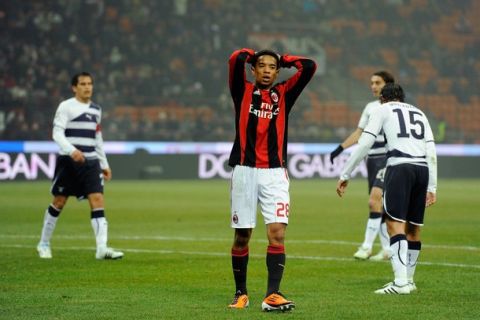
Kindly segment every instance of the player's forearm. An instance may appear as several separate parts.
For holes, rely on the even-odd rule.
[[[101,169],[107,169],[109,168],[109,164],[107,160],[106,154],[103,147],[103,139],[102,134],[101,132],[97,132],[96,137],[96,145],[95,149],[99,160]]]
[[[65,131],[64,129],[57,126],[54,126],[52,136],[54,141],[56,142],[60,149],[60,153],[62,154],[71,155],[72,152],[76,150],[75,146],[68,141],[65,135]]]
[[[436,193],[437,185],[437,160],[435,144],[432,142],[428,142],[426,145],[426,158],[429,171],[429,175],[428,192]]]
[[[281,67],[286,68],[295,67],[298,71],[286,81],[286,102],[291,108],[300,94],[312,78],[316,70],[316,65],[314,61],[310,59],[302,57],[297,56],[283,55],[280,63]]]
[[[301,56],[289,55],[290,54],[285,54],[280,57],[281,62],[281,66],[287,68],[291,67],[300,68],[312,68],[310,69],[316,68],[316,64],[315,63],[312,59]]]
[[[286,54],[281,56],[280,60],[281,62],[281,67],[286,68],[294,67],[298,70],[297,72],[301,73],[306,77],[311,78],[315,72],[317,67],[316,63],[311,59],[305,57],[299,56],[295,56]]]
[[[361,161],[367,154],[369,150],[372,146],[375,140],[375,137],[369,134],[363,134],[360,138],[358,142],[358,147],[350,156],[340,176],[340,179],[345,181],[350,179],[350,176],[352,172],[358,165]]]
[[[360,128],[358,128],[348,136],[341,144],[342,148],[345,149],[346,149],[353,145],[357,143],[361,135],[363,130]]]
[[[250,58],[254,56],[255,52],[253,49],[243,48],[244,49],[235,50],[231,55],[229,59],[229,64],[231,68],[237,65],[238,64],[244,64],[249,61]]]
[[[229,85],[232,95],[236,96],[241,94],[243,90],[244,83],[246,79],[245,67],[245,63],[249,61],[249,59],[256,53],[251,49],[241,49],[233,52],[229,59]]]

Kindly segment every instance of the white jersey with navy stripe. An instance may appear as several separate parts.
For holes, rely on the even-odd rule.
[[[387,167],[407,163],[428,166],[429,170],[429,184],[428,191],[432,192],[436,192],[437,176],[437,165],[435,145],[432,131],[427,118],[423,112],[415,106],[405,103],[395,101],[382,104],[378,111],[372,114],[358,142],[359,146],[352,154],[345,166],[341,175],[342,180],[349,180],[351,173],[368,151],[369,148],[373,145],[376,138],[383,129],[387,145]]]
[[[362,113],[358,124],[358,128],[364,130],[367,125],[372,114],[378,111],[378,108],[381,108],[381,104],[379,100],[374,100],[376,101],[369,102],[365,107]],[[381,131],[381,133],[377,135],[376,139],[372,147],[367,154],[370,156],[376,156],[385,155],[386,153],[385,140],[384,136]]]
[[[109,167],[105,153],[103,149],[103,140],[100,128],[101,116],[101,107],[92,102],[88,103],[82,103],[74,97],[60,103],[55,115],[53,126],[53,138],[60,148],[60,155],[70,155],[76,149],[82,151],[86,159],[99,159],[102,170]]]
[[[382,127],[388,143],[387,150],[387,166],[403,163],[411,163],[427,165],[425,143],[434,141],[433,134],[427,118],[421,110],[414,106],[406,103],[398,102],[389,102],[382,105],[378,112],[379,116],[371,119],[364,131],[377,136]]]

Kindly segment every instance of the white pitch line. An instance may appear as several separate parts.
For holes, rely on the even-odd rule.
[[[112,240],[146,240],[169,241],[182,241],[225,242],[231,242],[233,239],[222,238],[200,237],[183,237],[161,236],[115,236],[109,238]],[[322,239],[305,240],[287,239],[286,242],[294,244],[325,244],[329,245],[332,244],[336,245],[359,246],[361,243],[338,240],[320,240]],[[422,243],[423,248],[473,251],[480,251],[480,247],[470,246],[444,245],[426,244]],[[38,239],[39,235],[10,235],[0,234],[0,238],[12,238],[17,239],[21,238],[28,239]],[[77,235],[73,236],[65,235],[56,235],[55,238],[66,239],[91,239],[93,236],[87,236]],[[266,243],[266,239],[251,239],[251,242],[262,243]]]
[[[192,255],[203,256],[230,257],[230,254],[225,252],[209,252],[193,251],[173,250],[151,249],[120,248],[119,248],[117,249],[125,252],[138,253],[170,254]],[[354,262],[357,261],[353,258],[339,257],[317,256],[310,256],[288,255],[288,259],[308,260],[325,261]],[[446,267],[465,268],[480,269],[480,265],[470,264],[452,263],[432,262],[425,261],[417,263],[421,265],[438,266]],[[60,246],[55,248],[55,250],[61,250],[94,251],[95,247],[84,247],[74,246],[70,247]],[[0,247],[7,248],[11,248],[34,249],[34,247],[26,245],[8,245],[0,244]],[[259,254],[250,254],[251,257],[261,258],[265,255]],[[386,261],[375,261],[375,263],[386,263]]]

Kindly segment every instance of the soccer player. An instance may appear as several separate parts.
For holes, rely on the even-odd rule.
[[[268,241],[266,256],[266,262],[268,273],[268,282],[266,296],[262,303],[262,310],[267,311],[279,310],[286,311],[295,307],[294,302],[287,299],[280,293],[279,289],[286,261],[284,242],[289,216],[290,201],[289,192],[289,180],[286,169],[288,117],[296,100],[312,77],[316,69],[315,61],[303,57],[288,55],[280,55],[270,50],[255,51],[251,49],[241,49],[233,52],[229,60],[229,86],[234,104],[236,136],[228,163],[233,169],[231,184],[231,227],[235,229],[233,245],[231,249],[232,267],[237,291],[229,308],[244,308],[249,306],[247,287],[247,268],[249,256],[249,241],[256,224],[257,205],[259,204],[266,225]],[[297,68],[296,73],[286,81],[274,84],[281,68]],[[250,64],[255,83],[247,82],[245,63]]]
[[[421,247],[420,228],[423,224],[425,208],[436,202],[437,175],[437,163],[435,145],[432,131],[427,118],[424,113],[415,106],[405,103],[403,89],[398,84],[386,84],[382,90],[380,98],[382,105],[371,117],[358,142],[359,146],[351,155],[344,168],[337,184],[337,194],[342,197],[348,185],[348,181],[351,173],[368,151],[375,141],[376,136],[383,130],[388,143],[387,164],[383,196],[388,232],[390,236],[391,262],[394,273],[394,280],[374,292],[378,294],[408,294],[417,289],[413,278]]]
[[[375,142],[368,153],[367,162],[369,201],[369,218],[366,226],[364,240],[362,244],[354,254],[354,258],[362,260],[368,259],[375,260],[388,260],[390,256],[389,241],[385,222],[382,216],[382,192],[384,181],[384,176],[386,161],[386,157],[385,140],[383,134],[379,134]],[[367,104],[363,111],[356,130],[339,145],[330,155],[330,160],[332,164],[335,158],[344,150],[357,143],[359,138],[369,119],[381,103],[378,99],[381,89],[388,83],[394,83],[394,77],[389,73],[385,71],[378,71],[371,76],[370,83],[371,90],[373,94],[377,99]],[[372,256],[372,246],[378,233],[382,248],[376,255]]]
[[[46,210],[40,241],[37,247],[39,257],[47,259],[52,258],[50,242],[58,218],[67,201],[69,196],[73,195],[80,199],[88,199],[91,210],[91,224],[93,228],[96,240],[96,259],[118,259],[123,257],[123,253],[107,247],[107,235],[108,227],[104,212],[104,203],[103,190],[104,180],[110,180],[112,175],[103,147],[103,142],[100,124],[101,120],[101,107],[91,101],[93,90],[93,78],[89,73],[83,72],[72,76],[71,86],[75,96],[60,103],[53,122],[53,138],[60,148],[60,153],[57,159],[54,177],[51,189],[53,200]]]

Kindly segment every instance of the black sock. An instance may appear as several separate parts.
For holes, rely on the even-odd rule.
[[[268,272],[268,281],[267,296],[275,292],[279,292],[280,283],[282,279],[286,259],[285,250],[283,245],[279,245],[275,246],[270,244],[267,249],[266,261]]]
[[[237,250],[233,249],[231,250],[232,262],[232,266],[234,277],[236,288],[236,292],[240,292],[243,294],[247,294],[247,289],[246,285],[247,277],[247,268],[249,256],[249,251],[248,247],[242,250]]]
[[[50,204],[47,210],[48,210],[49,214],[54,217],[58,217],[60,215],[61,211],[61,210],[58,209],[53,206],[53,204]]]
[[[415,250],[420,251],[421,249],[421,241],[408,241],[408,249],[411,250]]]
[[[380,212],[370,212],[369,217],[371,219],[378,219],[382,217],[382,213]]]
[[[99,218],[104,217],[105,217],[104,210],[103,208],[99,208],[97,209],[93,209],[91,212],[91,219]]]

